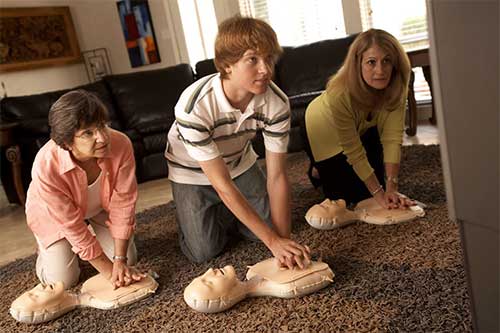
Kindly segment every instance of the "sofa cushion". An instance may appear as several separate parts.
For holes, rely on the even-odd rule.
[[[181,64],[176,66],[162,69],[107,76],[104,79],[112,94],[117,107],[120,111],[126,129],[134,129],[142,135],[162,131],[166,132],[173,122],[175,118],[174,111],[174,107],[178,99],[185,88],[194,82],[194,74],[189,64]]]
[[[140,183],[151,180],[167,177],[168,175],[168,170],[167,163],[162,150],[162,152],[153,153],[146,156],[142,159],[136,160],[137,174],[137,181]]]
[[[112,127],[119,129],[121,128],[121,124],[115,110],[112,100],[104,83],[100,81],[95,83],[85,85],[74,88],[26,96],[9,97],[3,98],[0,102],[0,114],[2,122],[17,122],[18,124],[13,133],[16,143],[20,147],[21,157],[21,173],[24,190],[26,190],[31,180],[31,168],[35,157],[38,151],[49,139],[48,113],[53,103],[61,96],[68,91],[81,88],[96,93],[107,107],[109,112]],[[12,176],[11,164],[5,159],[0,159],[1,181],[7,195],[9,202],[18,202],[17,194],[15,194]]]
[[[167,132],[162,132],[150,135],[144,136],[143,139],[144,146],[146,151],[151,152],[162,152],[164,151],[166,146]]]
[[[52,105],[57,99],[70,90],[83,89],[96,93],[107,107],[109,112],[112,128],[121,129],[121,124],[112,102],[111,98],[106,87],[102,81],[69,89],[26,96],[6,97],[0,101],[0,109],[1,117],[3,121],[19,123],[18,132],[23,133],[23,137],[27,138],[36,137],[40,135],[44,135],[48,136],[49,132],[48,119],[48,113]]]
[[[348,51],[350,45],[357,35],[352,35],[344,38],[325,40],[309,44],[296,47],[284,47],[284,52],[276,66],[276,80],[278,85],[291,99],[296,96],[300,96],[305,93],[318,92],[323,91],[329,78],[340,68]]]

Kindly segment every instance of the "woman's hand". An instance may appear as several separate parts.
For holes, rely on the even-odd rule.
[[[415,204],[412,200],[396,191],[389,191],[384,193],[384,200],[386,204],[389,209],[395,209],[400,208],[405,209]]]
[[[390,209],[387,201],[386,200],[386,193],[382,190],[375,194],[373,197],[380,206],[385,209]]]
[[[114,260],[112,272],[111,277],[111,282],[115,289],[121,287],[127,286],[134,283],[139,281],[146,277],[146,275],[138,271],[134,268],[130,267],[126,264],[125,260]]]
[[[310,251],[309,247],[301,245],[295,242],[290,239],[277,236],[270,242],[269,248],[277,260],[281,267],[287,267],[292,270],[295,265],[302,269],[307,267],[310,263]]]

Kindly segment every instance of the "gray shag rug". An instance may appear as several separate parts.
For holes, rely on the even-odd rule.
[[[311,228],[304,219],[305,213],[310,206],[323,200],[321,192],[311,186],[306,176],[307,158],[303,153],[289,155],[289,166],[292,189],[293,238],[308,245],[328,263],[336,275],[333,284],[312,295],[289,300],[267,297],[247,298],[225,312],[217,314],[203,314],[192,311],[183,301],[183,290],[193,279],[212,267],[234,266],[240,279],[244,278],[247,266],[270,257],[271,253],[260,243],[237,241],[230,245],[225,253],[211,261],[200,265],[190,263],[182,254],[178,244],[174,202],[139,213],[137,220],[136,244],[141,258],[138,266],[158,272],[160,287],[153,296],[124,308],[106,311],[89,308],[77,309],[51,322],[37,325],[27,325],[16,322],[8,313],[9,306],[15,298],[38,283],[34,271],[36,255],[0,267],[0,290],[3,295],[0,302],[0,332],[212,332],[216,331],[233,332],[288,332],[372,332],[376,331],[429,332],[472,332],[469,300],[458,227],[448,219],[438,145],[403,147],[400,191],[427,204],[426,216],[415,221],[389,226],[378,226],[357,222],[341,229],[322,231]],[[95,274],[94,268],[83,262],[81,282]]]

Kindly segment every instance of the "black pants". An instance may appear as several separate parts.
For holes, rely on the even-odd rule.
[[[364,183],[357,175],[352,167],[347,161],[347,158],[342,152],[326,160],[315,163],[305,129],[305,123],[303,123],[302,130],[302,135],[305,143],[307,153],[311,162],[311,166],[309,170],[309,176],[314,186],[320,185],[326,198],[334,200],[343,199],[349,204],[354,204],[358,202],[371,197],[371,195]],[[384,174],[383,150],[377,128],[373,126],[361,136],[361,140],[366,152],[368,160],[373,169],[380,183],[385,187]],[[319,179],[312,177],[312,166],[316,168],[319,174]]]

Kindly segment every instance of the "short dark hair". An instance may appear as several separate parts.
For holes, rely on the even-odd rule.
[[[108,111],[106,107],[96,94],[82,89],[78,89],[66,93],[59,98],[50,108],[48,118],[48,123],[50,127],[50,138],[58,145],[65,149],[73,143],[75,133],[80,129],[96,124],[103,124],[109,121]]]

